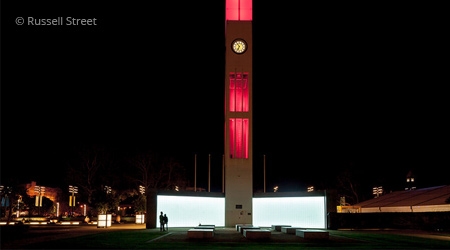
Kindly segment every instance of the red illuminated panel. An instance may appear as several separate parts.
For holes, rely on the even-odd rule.
[[[248,159],[249,137],[249,119],[234,118],[229,119],[230,137],[230,158],[243,159]]]
[[[249,112],[249,96],[248,77],[248,73],[230,73],[229,77],[230,81],[229,86],[230,91],[229,92],[229,108],[231,112]]]
[[[226,20],[252,20],[252,0],[226,0]]]

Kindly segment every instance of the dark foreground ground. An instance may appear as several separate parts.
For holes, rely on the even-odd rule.
[[[29,230],[23,233],[7,233],[2,227],[1,242],[1,249],[232,249],[345,249],[450,249],[450,232],[432,232],[412,230],[328,230],[330,238],[326,240],[309,240],[295,235],[272,231],[270,239],[264,240],[249,240],[233,228],[217,228],[212,239],[188,239],[187,234],[188,228],[170,228],[168,232],[161,232],[157,229],[146,229],[145,225],[127,224],[113,224],[110,228],[98,228],[92,225],[70,226],[55,225],[51,226],[30,226]]]

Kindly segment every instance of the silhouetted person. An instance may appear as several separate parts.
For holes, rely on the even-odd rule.
[[[163,213],[162,210],[159,217],[160,225],[160,231],[165,231],[164,224],[165,226],[165,222]]]
[[[168,232],[168,218],[165,213],[163,217],[164,223],[166,225],[166,229]]]

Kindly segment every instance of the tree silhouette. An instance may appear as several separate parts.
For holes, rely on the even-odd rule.
[[[166,157],[152,151],[147,151],[143,153],[139,153],[131,159],[130,163],[136,171],[135,181],[139,184],[145,187],[146,190],[150,189],[161,190],[173,190],[177,187],[184,190],[187,184],[186,171],[184,167],[172,157]]]
[[[156,202],[157,192],[160,190],[173,190],[177,187],[185,189],[187,182],[185,176],[185,168],[174,159],[151,151],[145,151],[136,154],[130,161],[132,168],[135,169],[135,183],[139,184],[145,187],[146,203],[146,229],[153,228],[156,226]]]
[[[99,175],[99,171],[104,167],[107,161],[107,156],[106,151],[103,147],[95,146],[90,147],[81,149],[78,153],[76,159],[71,163],[67,169],[67,183],[75,186],[79,187],[80,196],[85,196],[85,198],[89,204],[92,204],[95,193],[99,189],[102,184],[101,181],[102,177]]]
[[[345,169],[337,175],[337,184],[338,192],[340,197],[346,197],[346,203],[348,200],[348,203],[353,204],[359,203],[359,192],[358,190],[360,185],[358,182],[358,178],[353,177],[352,171],[348,169]]]

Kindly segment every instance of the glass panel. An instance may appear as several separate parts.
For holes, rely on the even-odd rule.
[[[229,78],[230,81],[229,86],[229,110],[232,112],[249,112],[249,96],[248,77],[248,73],[230,73]]]
[[[230,158],[248,159],[249,153],[248,155],[249,149],[248,151],[249,145],[249,119],[233,118],[229,119],[230,133]]]
[[[226,20],[252,20],[252,0],[226,0]]]

